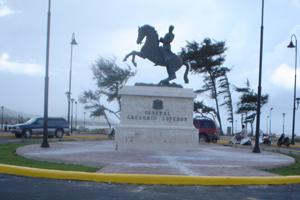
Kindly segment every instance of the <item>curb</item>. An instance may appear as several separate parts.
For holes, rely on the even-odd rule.
[[[218,140],[217,144],[228,144],[229,146],[229,141],[226,141]],[[300,148],[300,145],[293,145],[289,147]],[[260,145],[260,148],[264,148],[264,150],[266,146],[267,148],[267,145]],[[277,145],[275,144],[271,144],[271,148],[272,146],[277,147]],[[242,145],[230,145],[233,146],[244,146]],[[252,146],[256,145],[255,144],[255,142],[253,142]],[[247,145],[244,145],[245,148]]]
[[[213,186],[228,185],[271,185],[294,184],[300,184],[300,176],[285,176],[263,177],[248,177],[220,176],[191,176],[169,175],[160,175],[138,174],[114,174],[94,173],[80,172],[68,171],[52,170],[35,168],[23,167],[11,165],[0,164],[0,173],[4,173],[14,175],[18,175],[32,177],[46,178],[57,179],[74,180],[89,181],[98,182],[117,183],[140,184],[158,185],[162,184],[169,185],[209,185]],[[293,153],[292,150],[281,149],[272,152],[289,153]],[[67,138],[74,139],[78,137],[71,136]],[[225,141],[220,141],[220,146],[223,143],[228,143]],[[90,137],[93,138],[100,138],[98,137]],[[267,149],[262,148],[262,150],[266,150]],[[283,152],[283,150],[287,151],[289,152]],[[238,148],[238,146],[232,146]]]
[[[213,185],[217,186],[224,185],[271,185],[294,184],[300,184],[300,176],[269,177],[248,177],[212,176],[183,176],[167,175],[127,174],[112,174],[90,173],[69,171],[49,170],[34,168],[23,167],[8,165],[0,164],[0,173],[4,173],[16,175],[20,175],[24,176],[46,178],[57,179],[74,180],[89,181],[98,182],[119,183],[140,184],[159,185],[163,184],[168,185]]]

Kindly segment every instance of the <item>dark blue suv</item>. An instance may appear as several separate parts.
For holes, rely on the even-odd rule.
[[[22,138],[20,137],[24,136],[24,138],[30,138],[32,134],[33,135],[43,135],[44,127],[44,118],[32,118],[26,122],[22,124],[17,124],[12,126],[10,130],[10,132],[14,134],[18,138]],[[64,133],[69,133],[69,130],[67,121],[63,118],[54,118],[49,117],[48,120],[48,137],[53,139],[54,135],[57,139],[62,137]]]

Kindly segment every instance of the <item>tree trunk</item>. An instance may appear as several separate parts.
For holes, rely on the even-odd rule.
[[[217,94],[217,90],[215,80],[212,75],[213,74],[209,73],[210,75],[213,86],[214,98],[215,98],[216,108],[217,113],[215,114],[217,114],[217,118],[219,123],[221,134],[223,134],[223,132],[221,120],[219,109]]]
[[[105,112],[106,111],[103,111],[105,119],[106,119],[107,123],[108,124],[110,129],[111,129],[111,125]]]

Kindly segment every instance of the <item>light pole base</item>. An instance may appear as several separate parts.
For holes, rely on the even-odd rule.
[[[47,141],[43,141],[41,145],[41,147],[46,148],[50,147],[49,143]]]
[[[261,153],[260,148],[256,146],[255,146],[252,152],[255,153]]]

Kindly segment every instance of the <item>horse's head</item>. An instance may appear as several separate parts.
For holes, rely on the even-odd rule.
[[[139,27],[138,32],[137,44],[141,44],[143,40],[146,35],[146,32],[144,28],[142,27],[143,28]]]

